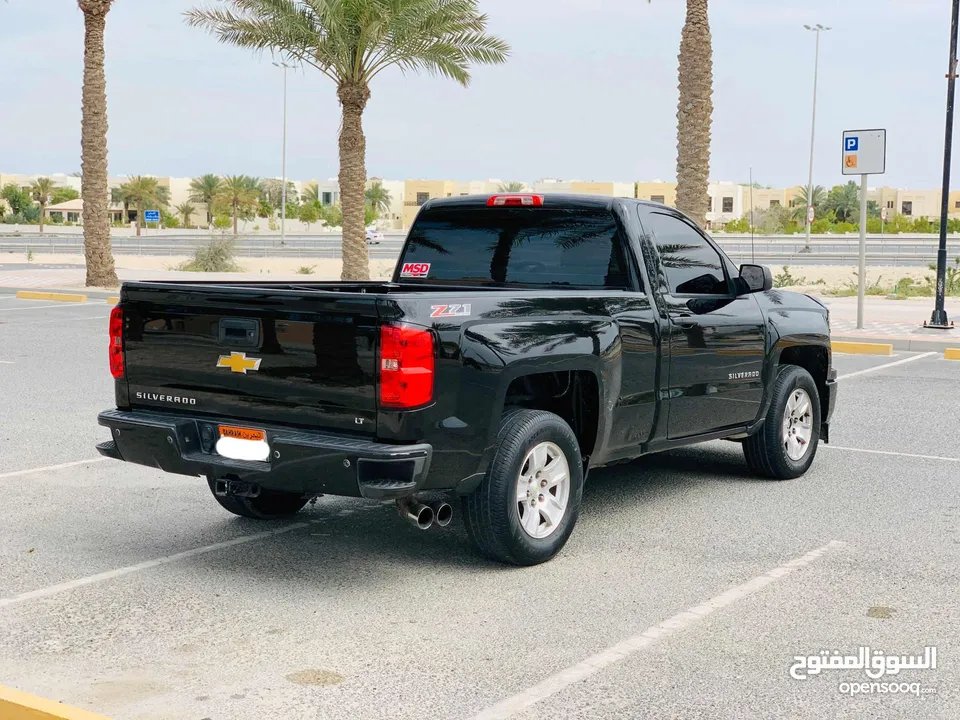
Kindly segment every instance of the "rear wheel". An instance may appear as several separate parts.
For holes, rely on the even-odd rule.
[[[573,431],[563,419],[549,412],[530,410],[516,410],[504,415],[498,435],[496,453],[486,475],[477,490],[463,498],[464,522],[472,543],[485,556],[503,562],[518,565],[533,565],[547,561],[560,551],[572,532],[578,517],[582,493],[583,475],[579,445]]]
[[[208,478],[208,485],[215,499],[223,508],[236,515],[249,518],[263,520],[273,520],[291,517],[298,513],[305,505],[309,498],[299,494],[265,489],[261,488],[259,496],[251,497],[229,494],[224,495],[217,492],[217,480],[213,478]]]
[[[816,453],[820,434],[820,408],[819,395],[814,380],[806,370],[797,366],[788,365],[779,368],[765,422],[759,431],[743,441],[745,459],[752,470],[759,475],[775,479],[792,479],[804,474],[812,463]]]

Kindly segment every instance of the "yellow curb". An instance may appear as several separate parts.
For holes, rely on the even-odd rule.
[[[944,359],[951,360],[960,360],[960,348],[947,348],[944,352]]]
[[[18,291],[15,298],[30,300],[38,300],[64,302],[74,302],[81,303],[87,301],[87,295],[83,294],[72,294],[32,291]]]
[[[858,342],[832,341],[831,345],[834,352],[853,354],[863,354],[893,356],[893,344],[888,344],[868,343]]]
[[[5,720],[110,720],[104,716],[31,695],[11,688],[0,686],[0,719]]]
[[[106,300],[107,304],[113,304],[115,305],[119,303],[120,299],[119,297],[111,296],[112,297],[107,297]]]

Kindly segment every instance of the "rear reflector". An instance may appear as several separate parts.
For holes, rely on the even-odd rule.
[[[382,407],[404,409],[425,405],[432,400],[434,379],[434,343],[433,334],[425,329],[408,325],[382,325],[380,335],[380,403]]]
[[[120,306],[116,306],[111,311],[109,323],[109,363],[112,376],[116,379],[122,379],[125,373],[124,360],[123,335],[123,311]]]
[[[514,206],[520,206],[539,207],[543,206],[544,195],[530,194],[501,194],[491,196],[487,202],[487,207]]]

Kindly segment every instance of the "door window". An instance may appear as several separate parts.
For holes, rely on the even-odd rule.
[[[670,292],[675,295],[729,295],[728,283],[719,253],[712,247],[700,233],[685,221],[677,217],[659,213],[651,213],[647,220],[670,286]]]

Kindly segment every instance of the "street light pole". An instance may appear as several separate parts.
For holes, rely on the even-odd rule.
[[[806,237],[805,252],[810,252],[811,218],[811,210],[813,206],[813,174],[816,107],[818,72],[819,38],[820,33],[832,29],[819,24],[812,26],[804,24],[804,29],[814,32],[816,36],[812,114],[809,170],[807,200]]]
[[[960,13],[960,0],[953,0],[950,45],[950,53],[947,77],[948,83],[943,169],[940,227],[937,263],[936,292],[935,306],[929,323],[924,326],[939,329],[951,328],[945,308],[945,280],[947,257],[947,237],[952,146],[954,112],[955,88],[957,74],[958,17]]]
[[[282,69],[283,75],[283,110],[282,133],[282,177],[281,200],[281,220],[280,227],[281,245],[285,245],[285,221],[286,199],[287,184],[286,171],[286,145],[287,123],[287,71],[291,66],[286,63],[278,63],[274,62],[273,65]]]

